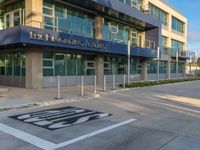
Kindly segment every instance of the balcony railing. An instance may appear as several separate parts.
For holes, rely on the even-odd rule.
[[[26,12],[22,9],[18,9],[10,13],[11,18],[10,19],[9,26],[6,22],[6,21],[5,15],[1,17],[3,21],[2,28],[0,26],[0,29],[4,29],[9,28],[20,25],[24,25],[36,27],[44,29],[46,29],[58,32],[62,32],[77,35],[86,37],[95,38],[95,32],[99,32],[99,28],[96,27],[94,19],[90,19],[88,18],[81,22],[81,21],[77,19],[77,17],[73,20],[69,18],[54,17],[49,15],[42,14],[37,12]],[[113,35],[110,34],[110,38],[108,39],[104,39],[103,37],[103,40],[105,40],[117,43],[127,44],[129,38],[132,42],[131,43],[132,46],[143,47],[143,48],[156,49],[156,45],[154,41],[148,39],[144,40],[140,40],[136,37],[133,41],[129,36],[123,39],[119,34]],[[17,25],[13,22],[17,20],[15,19],[13,14],[16,12],[19,12],[18,23]],[[102,34],[104,33],[101,30]]]
[[[189,59],[191,56],[192,58],[195,57],[195,52],[191,51],[186,50],[188,51],[185,50],[171,49],[170,53],[171,57],[176,57],[177,51],[178,53],[179,58],[184,58]]]

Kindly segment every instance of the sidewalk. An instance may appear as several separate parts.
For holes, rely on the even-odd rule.
[[[51,88],[39,90],[31,90],[22,88],[3,86],[0,88],[4,89],[8,89],[8,91],[0,92],[0,111],[3,111],[13,109],[17,109],[26,107],[39,106],[51,105],[63,103],[80,100],[86,99],[90,97],[94,97],[95,95],[93,91],[93,86],[85,86],[84,89],[84,95],[82,98],[80,95],[80,88],[79,86],[75,86],[65,87],[61,88],[61,95],[62,99],[60,100],[54,99],[57,95],[57,89],[55,88]],[[101,94],[104,90],[101,88],[97,87],[97,94]],[[109,85],[107,88],[108,91],[112,89]]]

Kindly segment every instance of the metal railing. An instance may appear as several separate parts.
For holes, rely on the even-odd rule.
[[[94,95],[98,94],[102,92],[105,92],[113,90],[113,91],[118,89],[120,88],[119,85],[121,85],[121,87],[126,88],[126,84],[127,84],[129,79],[127,74],[124,74],[120,75],[104,75],[102,81],[102,83],[99,83],[97,86],[97,76],[95,75],[90,77],[93,81],[92,80],[91,84],[87,84],[87,76],[77,76],[77,84],[73,86],[77,86],[80,88],[75,88],[78,90],[75,90],[77,95],[82,96],[80,97],[86,96],[89,94],[94,94]],[[182,73],[177,73],[179,72],[175,73],[171,73],[169,77],[166,76],[166,74],[160,73],[158,74],[159,76],[159,78],[157,78],[157,74],[149,74],[147,75],[147,79],[145,80],[140,79],[134,80],[136,79],[136,75],[131,75],[130,78],[130,82],[128,83],[135,82],[154,81],[164,80],[173,79],[185,78],[184,74]],[[64,90],[67,86],[63,86],[62,81],[63,81],[63,77],[61,76],[54,77],[55,86],[52,87],[56,87],[56,95],[55,99],[59,99],[58,100],[63,98],[64,94],[66,94]]]
[[[83,21],[81,23],[80,18],[76,17],[73,18],[75,19],[70,19],[70,15],[68,18],[63,18],[55,16],[52,16],[32,11],[26,11],[23,9],[19,9],[12,12],[11,13],[15,12],[16,11],[20,11],[20,24],[18,25],[36,26],[39,28],[52,30],[58,32],[62,32],[81,36],[94,38],[95,37],[95,33],[99,30],[95,25],[95,23],[94,19],[87,18]],[[131,43],[131,46],[135,46],[152,49],[156,49],[156,42],[152,40],[147,39],[143,40],[143,39],[139,41],[138,37],[134,40],[136,41]],[[128,41],[124,39],[131,39],[130,35],[126,38],[122,39],[122,37],[118,34],[112,35],[114,34],[110,34],[110,39],[104,39],[112,42],[126,44],[128,43]],[[3,18],[4,22],[3,29],[8,28],[5,24],[5,15]],[[13,25],[8,27],[14,27],[14,23]],[[14,21],[14,18],[10,19]]]

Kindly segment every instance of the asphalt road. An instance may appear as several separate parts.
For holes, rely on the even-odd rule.
[[[44,149],[75,150],[200,150],[200,81],[194,81],[196,82],[191,82],[165,85],[153,87],[148,87],[114,92],[97,97],[77,102],[66,103],[65,105],[59,105],[48,107],[41,107],[5,112],[0,112],[0,150],[35,150]],[[85,122],[84,118],[78,118],[80,123],[72,125],[55,130],[49,130],[35,125],[11,118],[8,116],[23,114],[27,114],[38,111],[57,108],[66,107],[68,106],[76,107],[97,112],[101,112],[112,115]]]

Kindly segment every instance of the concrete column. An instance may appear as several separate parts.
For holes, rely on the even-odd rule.
[[[96,70],[97,82],[98,85],[102,87],[103,86],[104,72],[104,56],[96,56],[96,68],[95,66]]]
[[[31,50],[27,50],[25,53],[26,59],[26,80],[25,82],[26,88],[31,89],[42,89],[43,86],[42,81],[43,83],[43,57],[42,52],[35,51]]]
[[[169,61],[168,60],[167,65],[166,78],[169,79],[171,78],[171,61]]]
[[[142,62],[142,66],[141,79],[145,81],[149,80],[148,79],[148,66],[147,68],[148,64],[147,59],[143,59]]]
[[[95,65],[97,80],[97,85],[101,86],[102,87],[103,87],[104,71],[104,56],[102,55],[97,55],[96,58],[96,67]],[[96,26],[95,27],[95,38],[98,39],[103,39],[103,32],[104,18],[100,16],[96,16],[95,21]]]
[[[43,10],[43,0],[25,0],[25,16],[26,14],[25,19],[26,17],[25,22],[25,24],[29,26],[41,28],[42,26],[43,16],[42,18]]]
[[[103,30],[104,22],[104,18],[100,16],[96,16],[95,21],[96,26],[95,27],[95,38],[98,39],[102,39],[103,37]]]

